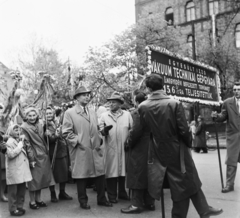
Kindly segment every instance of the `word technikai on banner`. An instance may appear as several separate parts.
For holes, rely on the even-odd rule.
[[[172,96],[177,99],[189,102],[194,102],[198,101],[201,103],[211,105],[217,105],[221,102],[220,91],[220,83],[219,74],[218,70],[212,67],[197,61],[190,59],[169,51],[163,48],[156,46],[147,46],[146,50],[147,52],[148,70],[148,74],[155,73],[159,74],[163,77],[165,90],[168,95]]]

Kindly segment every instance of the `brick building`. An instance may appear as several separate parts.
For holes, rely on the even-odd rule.
[[[212,45],[225,34],[231,34],[233,46],[240,54],[240,1],[230,0],[135,0],[135,7],[136,23],[141,19],[141,13],[158,14],[171,25],[181,26],[183,41],[189,45],[192,54],[195,46],[195,54],[198,55],[198,49],[200,49],[202,45],[202,37],[207,37],[211,40]],[[226,79],[227,72],[222,72],[223,76],[222,81],[222,85],[231,87],[235,76],[230,76]],[[200,113],[210,121],[211,120],[210,115],[211,110],[201,106]]]
[[[195,30],[196,35],[201,32],[207,32],[212,34],[212,14],[215,14],[216,18],[216,23],[215,21],[216,29],[216,36],[220,36],[226,32],[226,31],[231,32],[235,35],[236,38],[235,43],[236,47],[240,49],[240,2],[236,3],[238,1],[232,0],[168,0],[135,0],[135,7],[136,23],[140,18],[141,12],[144,10],[148,10],[149,14],[162,12],[163,18],[168,21],[172,24],[182,26],[186,39],[186,43],[191,41],[192,31],[192,23],[194,24]]]

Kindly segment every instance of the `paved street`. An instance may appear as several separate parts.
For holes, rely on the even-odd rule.
[[[120,209],[129,205],[129,202],[120,200],[118,204],[111,208],[99,207],[96,203],[96,194],[92,189],[88,189],[89,203],[92,206],[90,211],[83,210],[80,208],[77,200],[76,189],[75,185],[69,184],[67,186],[67,192],[75,199],[71,201],[63,201],[56,203],[50,203],[50,196],[48,189],[43,190],[43,200],[48,204],[47,208],[40,209],[36,211],[29,209],[28,204],[29,200],[28,193],[26,195],[25,207],[27,211],[24,217],[29,218],[54,218],[77,217],[85,217],[89,218],[104,217],[108,218],[117,217],[136,217],[140,218],[149,217],[161,217],[161,205],[159,201],[156,202],[156,211],[152,212],[145,212],[138,215],[125,215],[120,213]],[[193,153],[193,157],[201,179],[203,184],[203,190],[207,198],[210,205],[216,207],[223,208],[224,213],[218,216],[220,218],[240,218],[240,173],[238,170],[235,186],[235,191],[227,194],[221,194],[221,187],[220,176],[218,164],[217,150],[211,151],[207,154],[201,154]],[[165,204],[166,218],[171,218],[171,209],[172,205],[169,190],[165,190]],[[0,217],[5,218],[10,217],[8,210],[8,204],[1,202],[0,205]],[[188,217],[191,218],[197,218],[199,217],[191,203],[189,210]],[[223,168],[224,180],[225,182],[225,167],[224,160],[226,152],[226,149],[221,149],[222,164]]]

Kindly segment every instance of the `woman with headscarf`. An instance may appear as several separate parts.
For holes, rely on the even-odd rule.
[[[26,213],[23,207],[25,197],[26,185],[25,183],[31,181],[32,177],[31,172],[29,167],[29,163],[26,150],[24,148],[23,139],[24,138],[20,139],[20,128],[17,124],[13,124],[8,130],[9,138],[6,144],[7,145],[6,158],[6,179],[8,187],[8,201],[10,214],[13,216],[20,216]]]
[[[49,106],[46,110],[46,116],[47,122],[44,127],[45,137],[46,142],[48,136],[49,144],[49,154],[52,165],[53,172],[54,178],[56,183],[59,183],[59,187],[60,191],[59,196],[59,200],[72,200],[72,196],[71,198],[65,191],[65,187],[66,183],[68,180],[68,169],[69,165],[68,154],[67,146],[65,141],[62,137],[62,134],[60,128],[58,128],[54,119],[54,114],[55,110],[50,107]],[[58,200],[56,196],[55,187],[54,185],[49,187],[51,192],[51,201],[53,202],[57,202]]]
[[[49,155],[48,149],[49,149],[44,139],[44,135],[43,126],[40,124],[37,111],[34,107],[30,107],[25,110],[26,121],[22,125],[22,130],[25,137],[24,141],[29,152],[29,159],[36,162],[31,169],[33,180],[28,183],[29,194],[30,196],[30,201],[29,205],[31,209],[39,209],[40,207],[44,207],[48,206],[41,200],[41,189],[46,188],[54,184]]]

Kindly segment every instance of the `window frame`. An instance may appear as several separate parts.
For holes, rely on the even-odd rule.
[[[171,7],[167,7],[165,11],[165,20],[167,21],[168,25],[175,25],[174,24],[174,16],[173,7],[169,6]],[[170,24],[169,22],[171,19],[167,20],[167,15],[172,15],[172,23]],[[166,12],[170,9],[172,9],[172,13],[168,13]]]
[[[188,1],[185,6],[185,12],[186,18],[186,22],[190,22],[196,20],[196,10],[195,3],[191,0],[192,1]],[[190,20],[188,20],[188,10],[190,13]],[[192,2],[193,6],[188,7],[189,3],[190,5]],[[194,15],[194,19],[192,19],[192,15]],[[194,10],[194,13],[191,11]]]
[[[213,4],[213,11],[215,15],[219,14],[219,9],[220,3],[219,5],[219,0],[208,0],[208,12],[211,17],[212,14],[210,12],[210,4]],[[218,10],[216,14],[215,11],[215,3],[216,1],[218,6],[217,9]]]
[[[237,23],[234,30],[235,30],[235,35],[234,33],[235,37],[235,45],[237,49],[240,49],[240,23]],[[239,35],[239,39],[237,39],[237,33]],[[238,45],[239,43],[239,47]]]

